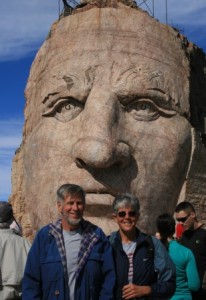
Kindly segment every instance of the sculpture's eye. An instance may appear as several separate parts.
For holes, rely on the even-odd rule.
[[[70,99],[62,99],[58,100],[52,108],[53,109],[51,109],[43,114],[43,116],[53,116],[58,120],[62,122],[67,122],[73,119],[79,115],[79,113],[83,110],[84,106],[84,104],[77,100],[73,98],[68,98]]]
[[[126,106],[126,111],[131,114],[131,116],[138,120],[143,121],[150,121],[154,120],[158,118],[160,114],[159,113],[158,107],[153,103],[153,101],[146,99],[142,99],[131,103]]]
[[[141,103],[139,106],[140,109],[143,110],[150,109],[150,107],[151,105],[147,103]]]

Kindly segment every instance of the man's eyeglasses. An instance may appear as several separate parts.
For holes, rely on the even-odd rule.
[[[189,213],[186,217],[178,218],[176,218],[177,222],[185,223],[190,215]]]
[[[135,217],[137,213],[134,211],[124,212],[126,211],[121,211],[117,213],[118,217],[123,218],[127,215],[130,217]]]

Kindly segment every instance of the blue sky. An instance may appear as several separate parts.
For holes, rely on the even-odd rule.
[[[58,19],[59,13],[62,9],[62,0],[35,0],[31,1],[27,0],[20,0],[5,1],[0,1],[0,75],[1,97],[0,132],[0,200],[7,200],[11,192],[11,175],[12,159],[16,150],[20,145],[22,137],[22,131],[24,120],[24,107],[25,103],[24,96],[24,91],[31,64],[37,51],[46,37],[53,22]],[[166,22],[166,15],[168,24],[178,28],[188,39],[196,44],[206,52],[206,23],[205,19],[206,11],[206,0],[154,0],[154,17],[164,23]],[[153,11],[153,0],[147,0],[145,4],[140,5],[144,9]],[[137,4],[141,4],[145,0],[136,0]],[[167,4],[167,16],[166,13],[166,2]]]

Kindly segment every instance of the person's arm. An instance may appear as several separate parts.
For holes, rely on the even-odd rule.
[[[40,240],[38,233],[34,241],[28,254],[23,280],[22,285],[22,300],[30,300],[34,299],[36,300],[40,300],[42,299],[41,288],[41,284],[40,263],[40,257],[39,242],[40,244],[39,238]]]
[[[159,240],[154,237],[152,237],[155,249],[154,254],[154,262],[155,270],[156,270],[158,274],[158,278],[157,282],[151,285],[151,297],[164,298],[169,298],[174,294],[176,287],[176,271],[175,266],[170,257],[166,249]]]
[[[188,287],[191,291],[198,291],[200,287],[200,280],[194,256],[191,250],[190,249],[186,249],[188,250],[188,262],[186,268],[186,273],[187,277]]]
[[[116,280],[114,263],[113,259],[112,248],[109,242],[106,237],[104,238],[103,239],[103,243],[102,262],[102,269],[103,279],[101,289],[99,296],[99,300],[113,300],[114,298],[114,292],[115,280]]]
[[[123,298],[126,299],[141,298],[139,297],[151,296],[151,298],[170,298],[174,294],[176,286],[175,267],[168,254],[165,248],[160,241],[156,238],[152,236],[154,247],[154,263],[155,269],[158,274],[158,281],[150,286],[141,286],[133,284],[128,284],[123,287]]]
[[[139,298],[151,295],[151,293],[152,291],[150,286],[141,286],[133,284],[128,284],[123,287],[122,293],[123,299],[128,299]]]

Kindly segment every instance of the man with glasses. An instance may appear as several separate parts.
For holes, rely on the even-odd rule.
[[[137,298],[146,299],[148,297],[155,298],[167,299],[171,297],[175,290],[175,267],[170,259],[165,247],[154,237],[149,236],[141,232],[136,226],[137,221],[139,220],[139,208],[140,210],[139,200],[134,196],[130,194],[115,197],[113,204],[113,217],[120,229],[110,235],[109,239],[113,248],[117,280],[115,299],[132,299]]]
[[[197,220],[196,212],[192,204],[186,201],[185,201],[178,204],[175,210],[176,221],[183,225],[184,231],[181,240],[181,244],[191,249],[194,254],[201,282],[202,282],[202,289],[198,292],[193,294],[193,299],[201,300],[202,299],[206,300],[206,241],[206,230],[202,228],[203,224]]]

